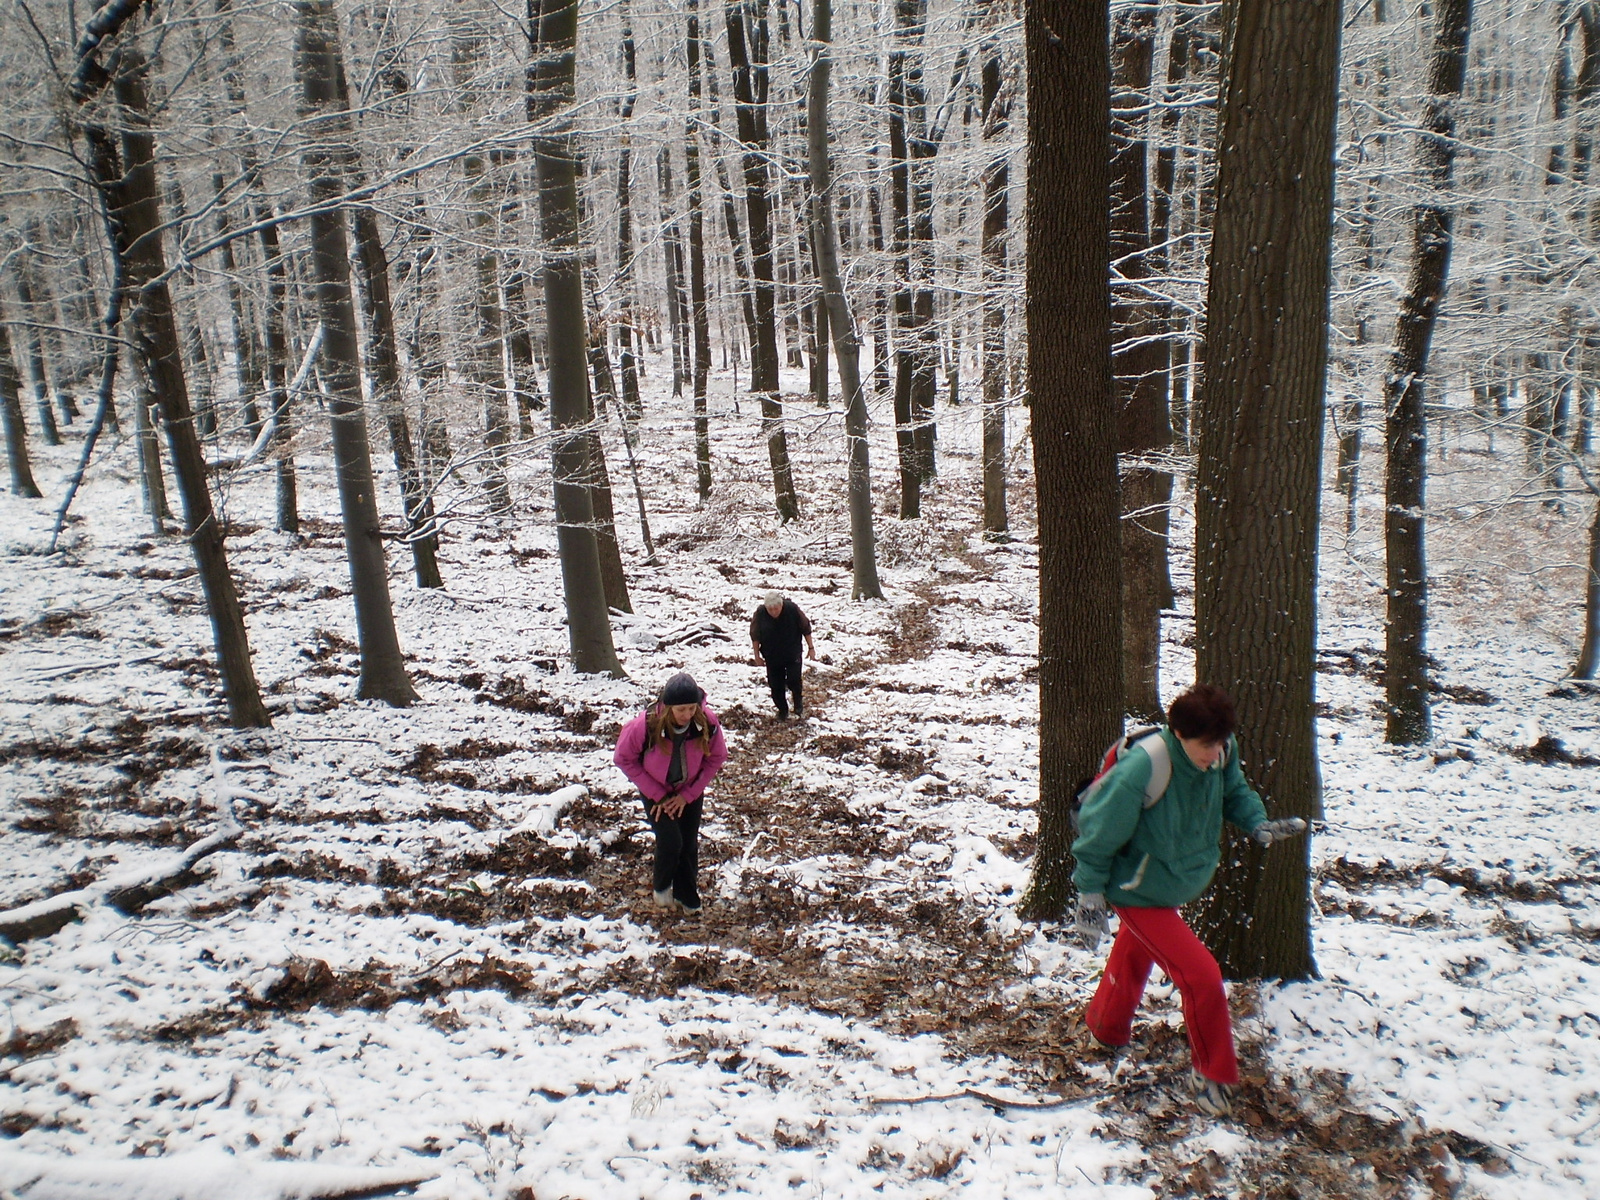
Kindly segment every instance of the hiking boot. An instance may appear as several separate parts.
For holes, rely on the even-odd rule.
[[[1238,1087],[1208,1079],[1195,1071],[1191,1071],[1189,1084],[1195,1106],[1204,1114],[1217,1118],[1231,1117],[1234,1103],[1238,1093]]]
[[[676,903],[670,888],[665,890],[653,891],[653,901],[657,908],[669,909],[673,908]]]

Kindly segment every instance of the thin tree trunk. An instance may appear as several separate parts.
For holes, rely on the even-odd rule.
[[[207,601],[231,723],[236,728],[269,727],[271,722],[255,680],[242,608],[228,567],[223,531],[213,508],[207,485],[204,459],[188,400],[160,237],[161,218],[144,82],[145,62],[136,50],[120,48],[103,67],[97,56],[137,9],[130,3],[108,5],[96,13],[73,79],[73,97],[80,111],[112,82],[121,107],[120,156],[109,129],[95,121],[86,122],[91,178],[104,197],[114,248],[131,293],[139,298],[132,321],[135,345],[160,408],[185,511],[186,531]]]
[[[353,129],[348,110],[341,101],[342,60],[332,0],[294,0],[297,30],[295,64],[301,87],[300,117],[311,129],[301,155],[313,211],[310,217],[311,263],[319,315],[324,331],[322,362],[360,650],[358,698],[381,700],[399,708],[417,700],[406,670],[393,618],[360,382],[360,365],[344,210],[337,202],[347,188],[341,169],[353,152]]]
[[[1039,678],[1039,837],[1032,875],[1018,909],[1025,919],[1056,920],[1071,898],[1071,807],[1076,781],[1093,773],[1103,749],[1122,729],[1120,606],[1122,596],[1118,540],[1106,534],[1117,526],[1119,511],[1107,265],[1109,249],[1109,83],[1107,5],[1089,0],[1029,0],[1024,9],[1028,120],[1026,318],[1040,553]]]
[[[1006,351],[1007,236],[1009,221],[1009,151],[999,148],[1009,133],[1010,96],[1001,92],[1005,82],[1002,43],[997,37],[986,44],[980,86],[983,141],[997,144],[983,169],[982,183],[984,202],[981,242],[983,273],[982,397],[983,401],[982,433],[983,535],[994,542],[1008,538],[1006,471],[1007,380]]]
[[[1453,105],[1463,90],[1472,0],[1437,0],[1433,8],[1434,34],[1419,160],[1423,193],[1431,199],[1416,206],[1413,213],[1413,265],[1396,330],[1395,350],[1385,382],[1386,448],[1385,531],[1387,570],[1386,661],[1386,741],[1395,745],[1427,742],[1431,731],[1427,677],[1425,535],[1426,428],[1424,383],[1433,331],[1446,286],[1452,241],[1453,210],[1447,205],[1455,153]]]
[[[511,439],[508,394],[502,356],[503,317],[500,306],[499,254],[494,250],[494,157],[482,151],[471,151],[462,156],[462,168],[467,181],[466,221],[471,237],[475,287],[473,329],[464,358],[464,374],[473,386],[485,433],[485,487],[490,511],[499,516],[511,515],[513,504],[506,474],[506,447]],[[453,71],[463,107],[469,112],[476,109],[484,38],[473,13],[458,7],[452,10],[451,44]]]
[[[807,102],[808,151],[814,245],[823,298],[828,308],[825,328],[832,332],[845,408],[845,423],[848,452],[847,485],[852,554],[852,599],[882,599],[882,589],[878,576],[872,510],[867,406],[859,369],[859,339],[839,267],[838,238],[834,223],[831,169],[828,153],[828,93],[831,70],[831,0],[813,0],[813,58]]]
[[[533,43],[529,69],[528,120],[540,133],[533,141],[545,258],[543,271],[548,339],[547,383],[552,429],[552,476],[570,649],[577,671],[623,677],[611,634],[587,480],[588,413],[581,241],[575,158],[570,109],[575,97],[575,54],[578,18],[578,0],[553,0],[543,13],[529,0],[529,35]]]
[[[13,494],[29,498],[43,498],[33,477],[20,396],[20,381],[13,354],[9,329],[0,311],[0,417],[3,421],[10,474],[10,489]]]
[[[752,350],[750,391],[760,397],[763,430],[772,471],[776,506],[781,523],[799,518],[799,507],[790,465],[782,405],[779,396],[779,369],[776,336],[776,303],[768,164],[768,80],[766,0],[734,0],[725,11],[734,78],[739,139],[742,145],[754,293],[755,341]]]
[[[711,340],[705,269],[704,207],[700,148],[697,127],[702,117],[701,49],[703,44],[697,0],[689,0],[687,23],[687,49],[690,106],[684,140],[689,212],[689,239],[690,304],[692,319],[694,357],[692,379],[697,475],[697,494],[702,502],[710,497],[712,484],[707,391],[711,364]]]
[[[403,399],[401,371],[391,289],[389,261],[374,208],[362,204],[350,210],[367,335],[366,350],[367,373],[375,406],[385,426],[399,482],[416,585],[427,589],[444,587],[437,560],[438,543],[433,498],[416,460]],[[352,143],[346,168],[351,186],[366,183],[359,150]],[[339,62],[336,102],[340,109],[349,109],[348,85]]]
[[[1172,488],[1171,474],[1150,463],[1150,457],[1168,449],[1172,439],[1166,392],[1169,364],[1162,312],[1147,298],[1149,215],[1148,146],[1143,113],[1150,99],[1155,37],[1155,6],[1147,3],[1118,8],[1113,36],[1113,123],[1111,268],[1120,285],[1113,293],[1112,318],[1119,411],[1119,451],[1126,457],[1122,471],[1123,665],[1126,710],[1144,720],[1160,722],[1163,712],[1159,684],[1161,610],[1166,599],[1168,507]]]
[[[20,322],[12,327],[20,337],[21,346],[26,355],[30,384],[42,438],[47,446],[60,446],[62,442],[55,414],[51,404],[48,381],[41,342],[35,322],[35,306],[29,265],[24,261],[13,271],[20,304]]]
[[[632,147],[629,126],[637,100],[636,54],[629,9],[623,1],[622,53],[627,86],[619,114],[621,128],[617,175],[618,224],[617,228],[618,286],[622,299],[618,323],[619,367],[621,378],[621,401],[625,423],[630,425],[642,419],[642,403],[639,390],[635,325],[638,303],[632,236],[631,165]]]
[[[1238,704],[1244,759],[1273,816],[1320,816],[1320,786],[1315,748],[1314,682],[1317,557],[1340,16],[1339,0],[1229,0],[1215,219],[1207,300],[1207,366],[1201,395],[1196,547],[1196,670],[1198,679],[1228,689]],[[1309,848],[1303,840],[1264,852],[1237,831],[1230,831],[1215,887],[1200,903],[1198,928],[1229,978],[1305,978],[1315,973],[1308,920]]]
[[[139,451],[140,476],[147,514],[151,520],[152,532],[158,537],[165,537],[169,531],[168,526],[174,519],[168,502],[157,437],[151,411],[156,402],[148,385],[141,380],[135,384],[134,392],[135,424],[135,440]]]

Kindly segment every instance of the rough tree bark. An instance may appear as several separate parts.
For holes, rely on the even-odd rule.
[[[1244,761],[1273,816],[1317,817],[1320,805],[1313,702],[1316,579],[1340,14],[1339,0],[1230,0],[1227,8],[1216,211],[1207,302],[1206,374],[1201,393],[1196,550],[1196,668],[1199,679],[1228,689],[1238,704]],[[1315,973],[1308,923],[1309,847],[1297,840],[1268,853],[1231,829],[1217,881],[1198,911],[1198,928],[1229,977],[1305,978]]]
[[[1151,272],[1145,258],[1150,249],[1146,117],[1151,86],[1157,16],[1154,3],[1136,3],[1117,8],[1112,40],[1113,122],[1111,271],[1119,286],[1114,289],[1112,315],[1119,411],[1119,450],[1122,455],[1123,669],[1126,711],[1150,722],[1163,719],[1159,688],[1161,609],[1167,601],[1167,528],[1173,477],[1150,460],[1168,448],[1172,439],[1166,392],[1169,357],[1162,313],[1144,282]]]
[[[1452,242],[1453,210],[1448,200],[1455,154],[1453,105],[1463,92],[1472,0],[1435,0],[1433,42],[1418,161],[1423,201],[1413,209],[1413,262],[1396,329],[1393,355],[1385,382],[1386,483],[1385,526],[1387,573],[1386,658],[1386,741],[1392,744],[1426,743],[1431,733],[1426,653],[1425,488],[1427,446],[1424,384],[1433,332],[1446,287]]]
[[[1009,149],[996,149],[983,169],[984,213],[981,240],[983,270],[982,411],[983,530],[987,540],[1005,540],[1009,529],[1006,488],[1006,318],[1007,236],[1009,221]],[[1007,89],[1002,41],[996,37],[986,44],[981,71],[980,97],[983,141],[1001,143],[1008,134],[1011,99]]]
[[[1078,779],[1091,775],[1105,746],[1122,730],[1121,580],[1118,538],[1119,504],[1108,276],[1109,228],[1110,95],[1107,6],[1094,0],[1027,0],[1024,9],[1028,119],[1026,317],[1040,552],[1039,678],[1039,840],[1031,878],[1019,908],[1025,919],[1057,919],[1072,897],[1070,806]]]

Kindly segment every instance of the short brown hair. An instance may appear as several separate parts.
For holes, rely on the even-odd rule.
[[[1176,697],[1169,706],[1167,714],[1169,727],[1182,738],[1201,740],[1210,743],[1223,742],[1236,731],[1238,723],[1234,701],[1222,688],[1198,682]]]

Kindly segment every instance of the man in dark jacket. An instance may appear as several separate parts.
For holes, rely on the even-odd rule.
[[[788,718],[789,710],[786,693],[792,692],[795,717],[803,716],[801,644],[803,640],[808,658],[816,659],[810,621],[796,604],[776,591],[769,591],[751,618],[750,631],[755,661],[766,665],[768,685],[780,720]]]

